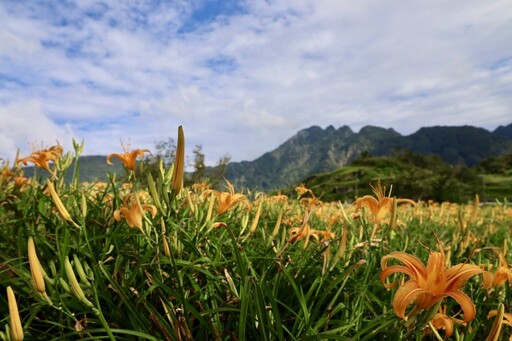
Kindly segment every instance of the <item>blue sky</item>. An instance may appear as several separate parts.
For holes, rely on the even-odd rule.
[[[202,145],[209,165],[226,153],[235,161],[251,160],[277,147],[299,130],[313,125],[338,127],[346,125],[357,131],[366,124],[392,128],[403,134],[411,134],[422,126],[470,124],[491,130],[512,122],[512,4],[509,0],[483,1],[459,0],[406,1],[298,0],[238,1],[234,0],[118,1],[23,1],[5,0],[0,3],[0,157],[13,159],[17,148],[28,154],[32,144],[54,144],[57,139],[69,150],[72,138],[85,140],[85,154],[105,154],[122,151],[119,140],[130,141],[132,147],[153,149],[156,141],[176,138],[178,125],[184,125],[188,155],[195,145]]]

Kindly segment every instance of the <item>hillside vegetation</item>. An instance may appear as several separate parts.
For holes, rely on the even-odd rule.
[[[501,200],[512,195],[512,154],[489,158],[472,167],[461,165],[451,165],[445,162],[438,156],[424,156],[407,151],[400,151],[388,156],[364,156],[356,160],[349,166],[338,169],[334,171],[313,175],[303,180],[304,185],[309,188],[323,201],[350,200],[362,195],[370,194],[368,183],[381,179],[389,188],[391,183],[396,190],[392,193],[400,197],[406,197],[418,200],[425,200],[461,202],[469,200],[477,193],[482,201],[488,201]],[[285,193],[292,193],[292,186],[284,190]]]

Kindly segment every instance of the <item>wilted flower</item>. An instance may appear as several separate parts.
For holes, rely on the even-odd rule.
[[[151,154],[150,150],[146,149],[136,149],[130,152],[129,147],[123,146],[124,153],[120,154],[116,153],[112,153],[106,156],[107,164],[112,165],[111,159],[112,157],[117,158],[121,161],[126,168],[133,171],[135,170],[136,160],[137,157],[142,157],[146,153]]]
[[[421,310],[431,308],[446,297],[451,297],[459,303],[464,313],[464,321],[467,322],[474,319],[476,312],[475,306],[470,298],[460,290],[469,279],[474,276],[483,272],[478,266],[471,264],[459,264],[446,269],[445,255],[439,242],[440,252],[435,252],[431,250],[426,267],[417,257],[403,252],[397,251],[385,256],[381,260],[382,272],[380,276],[380,280],[386,288],[390,288],[394,286],[394,282],[390,284],[385,283],[386,278],[392,274],[401,272],[409,276],[409,280],[399,287],[395,295],[393,302],[393,309],[398,317],[405,318],[405,311],[408,305],[414,302],[415,306],[413,313],[417,312]],[[404,265],[393,265],[388,267],[388,259],[396,259],[402,262]]]
[[[150,212],[153,217],[157,214],[157,210],[156,206],[149,204],[141,204],[137,194],[128,197],[121,208],[114,211],[114,220],[120,221],[123,217],[130,228],[137,228],[142,231],[142,218],[145,210],[146,211]]]
[[[370,184],[371,188],[377,198],[367,195],[357,199],[355,203],[358,210],[365,206],[370,209],[375,223],[378,223],[382,221],[386,215],[388,213],[392,212],[393,208],[393,199],[390,192],[388,196],[385,195],[386,188],[381,186],[380,180],[379,179],[375,187]],[[396,204],[407,203],[415,205],[414,201],[410,199],[396,199]]]

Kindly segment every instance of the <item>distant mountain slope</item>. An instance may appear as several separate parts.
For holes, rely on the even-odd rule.
[[[495,129],[493,133],[507,138],[512,139],[512,123],[506,126],[501,126],[501,125]]]
[[[375,154],[382,155],[388,155],[391,150],[397,148],[410,150],[416,153],[424,155],[432,154],[440,156],[443,160],[451,164],[463,163],[469,166],[474,165],[484,159],[491,156],[500,155],[509,151],[512,143],[511,138],[482,129],[470,126],[453,127],[443,126],[434,126],[436,127],[421,128],[416,132],[408,136],[400,136],[394,140],[384,141],[382,145],[376,147]]]
[[[118,177],[126,174],[120,161],[112,157],[113,166],[106,163],[106,156],[81,156],[79,159],[80,180],[81,182],[104,181],[108,181],[107,173],[116,173]],[[73,162],[66,172],[66,181],[70,181],[73,174],[74,164]],[[34,166],[24,167],[25,176],[30,177],[34,174]],[[41,169],[37,169],[37,174],[45,178],[49,176],[49,173]]]
[[[356,133],[347,126],[336,129],[331,125],[325,129],[315,126],[300,131],[273,151],[264,154],[253,161],[235,162],[228,164],[226,176],[236,187],[256,188],[263,190],[271,190],[291,185],[311,175],[334,170],[347,165],[362,154],[387,155],[394,150],[403,149],[424,155],[434,154],[451,164],[463,163],[471,166],[488,157],[512,152],[512,137],[507,136],[512,128],[512,124],[492,132],[471,126],[451,127],[440,126],[423,128],[408,136],[403,136],[394,130],[371,126],[366,126]]]
[[[391,129],[386,129],[375,127],[366,127],[356,134],[347,125],[336,130],[332,125],[324,129],[317,126],[312,126],[299,132],[275,150],[266,153],[257,159],[250,162],[246,161],[228,164],[226,177],[237,186],[248,187],[256,187],[266,190],[289,185],[308,175],[332,170],[346,165],[355,157],[360,155],[361,151],[370,150],[381,140],[395,138],[401,135]]]

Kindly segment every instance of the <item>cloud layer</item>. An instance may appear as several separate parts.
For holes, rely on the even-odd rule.
[[[28,152],[30,142],[53,144],[57,138],[66,146],[73,138],[86,140],[86,154],[105,154],[121,150],[119,139],[128,140],[137,148],[153,148],[154,142],[176,136],[178,124],[184,126],[189,151],[200,143],[210,165],[227,152],[236,160],[251,160],[276,147],[300,129],[313,125],[348,125],[357,130],[365,125],[392,127],[404,134],[410,134],[422,126],[471,124],[489,129],[512,122],[512,5],[509,1],[330,1],[326,0],[224,1],[122,1],[116,2],[66,1],[7,1],[0,3],[0,156],[12,158],[17,146]]]

